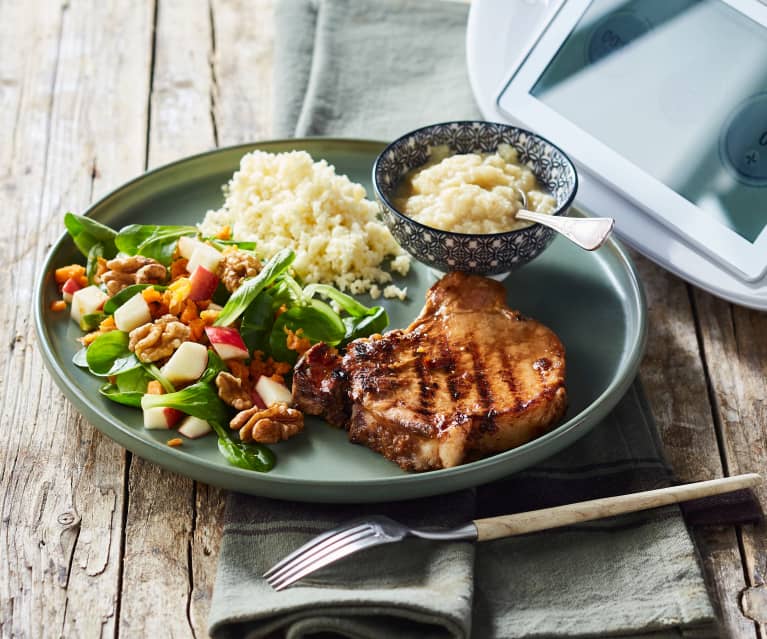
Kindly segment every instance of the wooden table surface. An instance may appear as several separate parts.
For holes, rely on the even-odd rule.
[[[80,211],[118,185],[152,167],[215,146],[269,138],[271,129],[272,2],[268,0],[129,0],[106,2],[72,0],[0,0],[0,210],[8,225],[0,237],[3,288],[11,295],[0,307],[0,425],[0,637],[203,637],[214,579],[225,493],[167,472],[125,451],[94,429],[66,401],[43,368],[32,324],[33,282],[46,251],[61,232],[64,211]],[[764,471],[767,458],[767,316],[718,300],[637,257],[649,304],[649,341],[641,372],[672,466],[682,480],[700,480],[749,471]],[[708,583],[717,604],[723,635],[767,639],[767,537],[765,527],[727,526],[696,531]],[[758,490],[763,508],[767,503],[767,487]]]

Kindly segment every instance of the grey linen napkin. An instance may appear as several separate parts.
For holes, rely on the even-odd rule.
[[[677,507],[522,537],[477,544],[410,541],[367,551],[316,573],[299,586],[276,594],[259,577],[266,569],[311,537],[350,518],[373,512],[387,514],[412,525],[452,525],[480,516],[515,512],[667,485],[673,480],[640,387],[637,382],[607,419],[578,443],[537,467],[479,489],[441,497],[385,505],[337,506],[292,503],[232,494],[227,504],[223,539],[209,622],[214,638],[341,636],[353,638],[520,637],[715,637],[715,622],[692,542]],[[276,136],[334,135],[389,139],[417,126],[443,120],[478,117],[467,79],[464,58],[466,5],[432,0],[282,0],[276,10],[275,111]]]

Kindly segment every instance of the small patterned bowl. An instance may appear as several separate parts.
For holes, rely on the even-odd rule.
[[[383,218],[398,243],[416,259],[440,271],[459,271],[487,275],[506,273],[526,264],[543,252],[553,239],[554,231],[539,224],[507,232],[491,234],[469,234],[444,231],[423,225],[398,211],[391,202],[399,182],[407,172],[424,164],[428,160],[430,147],[446,145],[456,153],[493,153],[501,143],[508,143],[518,151],[520,161],[531,169],[540,183],[556,200],[557,205],[553,215],[565,215],[574,200],[578,183],[576,169],[564,152],[543,137],[510,125],[480,121],[455,121],[427,126],[408,133],[388,145],[378,157],[373,167],[373,183],[376,196],[381,206]]]

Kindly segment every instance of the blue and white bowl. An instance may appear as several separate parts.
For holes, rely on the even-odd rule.
[[[457,121],[430,125],[405,134],[387,146],[378,157],[373,167],[373,182],[376,196],[381,206],[383,218],[398,243],[416,259],[440,271],[459,271],[487,275],[506,273],[527,263],[542,253],[553,239],[554,231],[539,224],[508,232],[489,234],[470,234],[445,231],[426,226],[410,218],[395,208],[392,202],[397,186],[406,173],[426,163],[430,147],[446,145],[457,154],[494,152],[501,143],[508,143],[518,151],[520,162],[528,166],[541,184],[556,200],[554,215],[566,215],[576,195],[578,181],[576,169],[564,152],[543,137],[514,126],[482,121]]]

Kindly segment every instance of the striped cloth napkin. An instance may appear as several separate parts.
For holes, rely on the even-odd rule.
[[[642,389],[637,382],[607,419],[576,444],[537,467],[474,491],[409,502],[366,506],[300,504],[231,494],[227,504],[223,539],[209,622],[213,638],[338,636],[354,638],[395,638],[652,637],[716,637],[715,622],[691,539],[677,507],[482,544],[425,542],[418,539],[376,548],[317,572],[299,586],[276,594],[260,577],[267,568],[316,534],[365,513],[384,513],[411,525],[453,525],[478,517],[527,510],[667,485],[672,481]],[[277,4],[275,82],[277,136],[329,135],[389,139],[419,125],[450,119],[478,117],[468,84],[464,60],[466,5],[426,0],[284,0]]]

